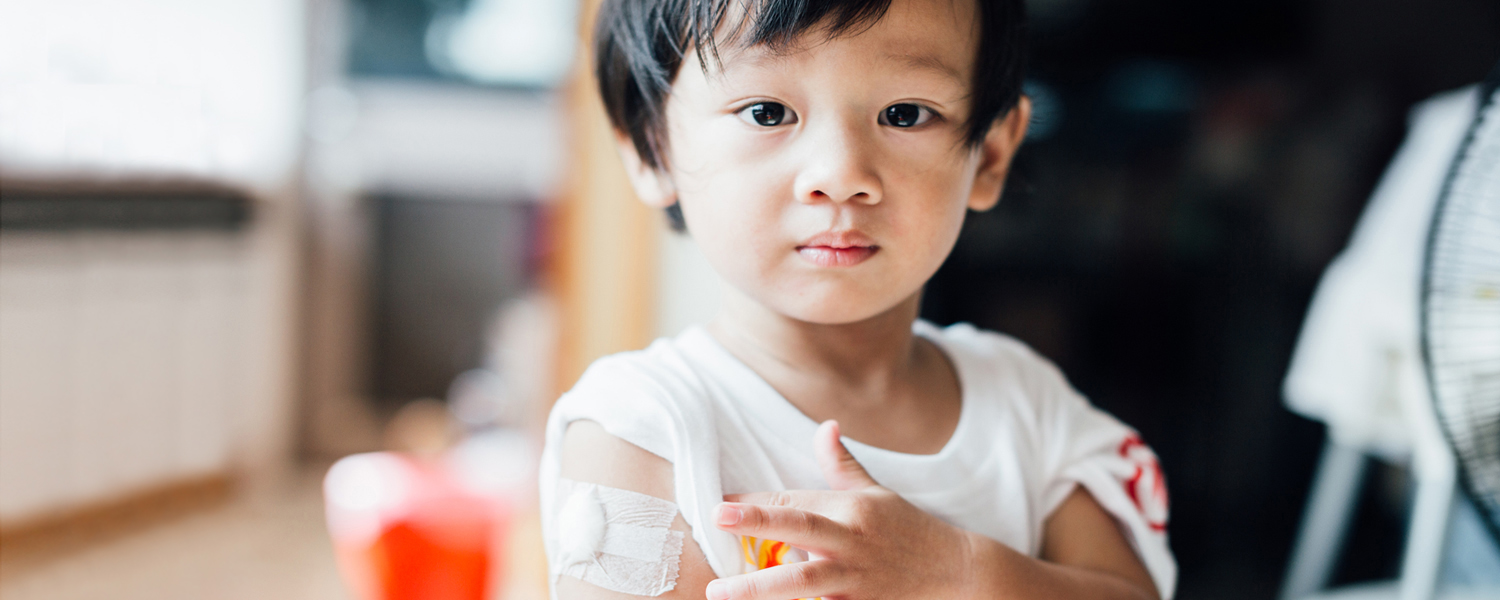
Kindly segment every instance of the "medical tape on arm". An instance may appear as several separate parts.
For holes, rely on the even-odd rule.
[[[669,529],[678,512],[678,507],[672,502],[636,492],[559,478],[556,498],[560,504],[557,512],[558,554],[553,561],[554,577],[566,575],[612,591],[641,596],[658,596],[675,588],[685,533]]]

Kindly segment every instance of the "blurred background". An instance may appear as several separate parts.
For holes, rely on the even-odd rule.
[[[318,487],[335,459],[382,449],[453,458],[455,477],[499,502],[493,597],[545,598],[545,570],[528,477],[545,411],[593,359],[671,334],[714,313],[718,284],[689,239],[669,233],[664,218],[632,200],[581,53],[598,0],[0,0],[0,596],[22,598],[352,598],[327,528],[339,496]],[[941,324],[966,321],[1016,335],[1056,362],[1087,397],[1139,429],[1160,455],[1172,496],[1172,543],[1181,566],[1180,598],[1273,598],[1281,585],[1325,431],[1284,408],[1280,387],[1311,296],[1401,140],[1414,103],[1481,79],[1500,56],[1500,6],[1490,0],[1030,0],[1032,57],[1028,85],[1038,114],[1000,207],[970,219],[956,251],[925,292],[923,316]],[[1402,465],[1379,463],[1368,479],[1336,582],[1382,579],[1397,573],[1411,490]]]

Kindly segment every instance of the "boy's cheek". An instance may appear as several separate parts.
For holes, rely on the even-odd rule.
[[[673,146],[674,182],[684,197],[691,203],[696,195],[707,194],[715,198],[736,196],[746,200],[763,202],[772,198],[786,198],[790,188],[789,183],[795,176],[796,164],[784,153],[776,152],[773,146],[765,140],[747,139],[743,136],[725,136],[724,138]],[[741,207],[747,207],[743,201],[734,203]]]
[[[684,143],[681,147],[684,160],[698,163],[705,168],[717,165],[731,165],[741,168],[753,168],[760,163],[775,162],[779,155],[785,153],[784,142],[786,136],[773,133],[746,131],[744,125],[736,122],[732,124],[711,123],[685,137]]]
[[[777,205],[790,203],[790,178],[782,171],[760,161],[731,159],[727,160],[699,160],[694,167],[674,170],[674,178],[684,210],[720,214],[731,226],[746,227],[785,208]]]

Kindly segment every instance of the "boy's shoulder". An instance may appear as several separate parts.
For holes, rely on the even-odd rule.
[[[644,349],[613,354],[594,361],[577,381],[553,406],[551,419],[566,422],[579,419],[596,420],[618,438],[635,442],[624,433],[626,428],[643,437],[654,438],[682,428],[708,428],[714,420],[714,399],[709,391],[708,374],[703,367],[703,347],[693,336],[707,336],[699,330],[691,330],[673,338],[660,338]]]
[[[690,350],[682,346],[680,337],[657,339],[646,349],[622,352],[600,358],[593,362],[570,390],[563,394],[553,406],[549,420],[564,427],[571,421],[583,419],[599,422],[611,434],[671,460],[673,453],[669,447],[672,437],[685,430],[705,427],[713,422],[713,412],[702,400],[707,396],[702,375],[688,356]]]
[[[763,408],[762,403],[737,401],[729,396],[759,393],[770,389],[750,371],[720,347],[701,329],[692,329],[673,338],[660,338],[645,349],[614,354],[596,360],[553,408],[553,417],[568,421],[581,418],[619,423],[634,423],[637,428],[659,432],[682,427],[703,427],[744,410]],[[953,362],[968,397],[983,404],[992,404],[1036,418],[1061,402],[1065,404],[1081,399],[1055,365],[1023,342],[1009,335],[963,323],[940,327],[920,319],[912,325],[915,333],[937,344]]]
[[[924,320],[918,320],[914,325],[914,330],[925,337],[937,339],[944,343],[961,348],[965,351],[998,360],[1017,360],[1021,361],[1040,360],[1045,361],[1023,342],[1005,333],[980,328],[968,322],[960,322],[946,326],[939,326]]]
[[[617,395],[679,396],[696,392],[701,385],[700,376],[688,356],[689,352],[683,346],[679,338],[660,338],[644,349],[621,352],[599,358],[592,363],[574,385],[563,397],[597,394]]]
[[[614,397],[625,395],[644,395],[661,399],[698,397],[708,389],[705,378],[728,371],[735,375],[743,375],[743,369],[721,363],[734,361],[703,330],[694,328],[672,338],[660,338],[644,349],[617,353],[597,359],[564,397],[602,394]],[[940,326],[919,319],[913,326],[913,332],[937,343],[956,364],[956,368],[970,376],[983,375],[998,377],[1006,383],[1048,387],[1067,384],[1062,372],[1048,359],[1017,338],[1001,332],[980,328],[966,322]]]
[[[917,330],[938,343],[947,353],[959,375],[966,400],[974,402],[982,409],[977,415],[1010,421],[1031,430],[1045,429],[1060,419],[1091,408],[1089,402],[1075,390],[1061,371],[1054,363],[1017,338],[1000,332],[978,328],[966,322],[939,328],[933,326],[927,331]]]
[[[1054,363],[1020,340],[1005,333],[980,328],[966,322],[941,327],[919,320],[915,326],[918,333],[939,343],[952,360],[962,363],[954,366],[962,372],[990,375],[1010,383],[1047,386],[1066,385],[1066,380]]]

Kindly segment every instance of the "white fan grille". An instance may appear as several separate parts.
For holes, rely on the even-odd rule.
[[[1435,212],[1429,242],[1423,297],[1423,338],[1435,409],[1458,458],[1466,488],[1488,519],[1491,531],[1500,540],[1500,99],[1494,84],[1499,68],[1484,89],[1480,111],[1455,161]]]

